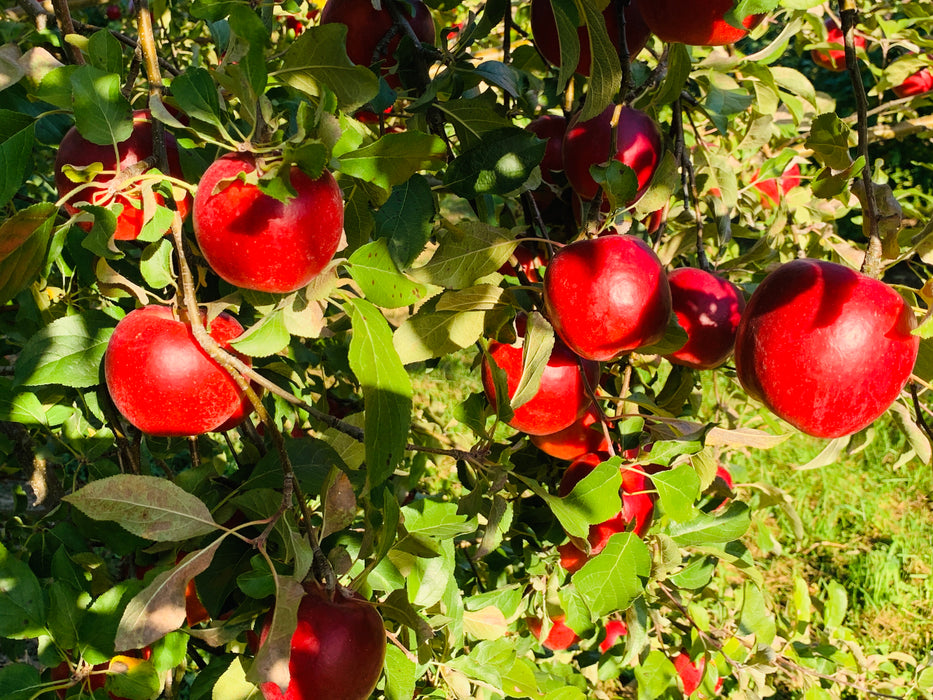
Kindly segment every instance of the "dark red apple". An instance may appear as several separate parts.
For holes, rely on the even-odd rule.
[[[680,325],[687,333],[688,341],[681,349],[664,356],[673,363],[703,370],[718,367],[731,355],[734,345],[736,332],[745,306],[744,296],[740,289],[723,278],[696,268],[678,268],[668,274],[674,312]]]
[[[585,564],[589,557],[594,556],[603,550],[613,534],[630,530],[642,538],[650,527],[654,512],[654,496],[651,482],[641,469],[631,469],[623,466],[621,471],[622,475],[622,484],[619,491],[622,502],[622,510],[615,516],[601,523],[591,525],[587,538],[590,549],[589,556],[572,542],[567,542],[559,546],[561,566],[569,572],[574,573]],[[575,460],[565,471],[558,488],[558,495],[563,498],[570,493],[575,485],[591,472],[601,462],[606,459],[605,455],[590,453]]]
[[[918,355],[919,337],[911,333],[917,323],[913,312],[903,298],[889,286],[839,264],[809,259],[798,259],[780,266],[766,277],[749,300],[738,329],[734,356],[738,377],[748,394],[762,401],[771,411],[804,432],[817,437],[834,438],[862,430],[885,412],[906,384]]]
[[[193,221],[197,243],[208,264],[225,281],[242,288],[273,293],[288,293],[306,286],[332,259],[340,243],[343,227],[343,204],[341,191],[332,175],[326,169],[319,178],[313,179],[295,166],[290,167],[290,181],[297,195],[285,203],[261,192],[257,185],[238,180],[237,175],[253,173],[257,168],[253,156],[243,153],[224,155],[208,167],[201,180],[194,200]]]
[[[193,436],[213,430],[240,408],[243,393],[225,369],[205,353],[194,337],[190,325],[174,318],[172,308],[151,305],[131,311],[117,325],[108,343],[104,359],[104,372],[107,387],[116,407],[129,422],[146,434],[167,437]],[[222,313],[210,323],[209,333],[222,347],[229,348],[229,341],[244,332],[242,327],[230,314]]]
[[[347,54],[353,63],[365,66],[379,64],[382,75],[393,89],[398,89],[401,84],[396,73],[390,72],[398,64],[395,57],[403,32],[393,26],[393,18],[384,3],[392,0],[383,0],[382,9],[376,11],[371,0],[339,0],[326,3],[320,15],[320,24],[339,23],[348,26],[347,43]],[[435,25],[429,9],[421,0],[411,0],[407,2],[398,2],[397,6],[409,22],[412,29],[421,42],[431,44],[435,42]],[[392,36],[386,39],[391,30]]]
[[[581,417],[565,430],[547,435],[531,435],[531,442],[542,451],[549,455],[558,459],[572,461],[587,453],[608,452],[608,442],[602,429],[598,412],[592,404]]]
[[[638,189],[634,198],[629,204],[634,203],[647,189],[660,161],[662,149],[661,135],[657,125],[646,113],[626,106],[621,108],[616,135],[616,146],[614,152],[610,153],[612,134],[611,124],[615,106],[611,105],[598,116],[585,122],[579,122],[578,115],[573,118],[568,126],[562,145],[563,169],[572,189],[584,200],[592,200],[598,194],[599,186],[590,172],[591,165],[607,165],[612,158],[632,168],[637,178]]]
[[[823,50],[815,49],[811,50],[811,58],[818,65],[825,69],[836,72],[846,71],[846,63],[844,45],[844,36],[840,27],[833,18],[828,16],[824,21],[824,26],[827,32],[826,42],[838,45],[839,49],[829,49]],[[866,38],[855,32],[853,42],[856,49],[864,49],[866,45]]]
[[[265,700],[309,700],[318,698],[332,700],[368,700],[381,675],[386,652],[386,636],[382,618],[374,605],[356,593],[339,586],[332,595],[316,584],[309,584],[299,606],[297,627],[292,637],[289,663],[290,681],[284,694],[275,683],[269,682],[260,685]],[[261,643],[265,641],[271,622],[271,615],[262,631]]]
[[[561,66],[561,53],[557,26],[550,0],[531,0],[531,29],[535,44],[542,55],[551,65]],[[631,0],[631,4],[625,9],[625,29],[626,43],[630,56],[634,57],[644,48],[650,35],[650,31],[645,23],[639,10],[639,0]],[[577,31],[580,50],[579,60],[576,67],[576,72],[584,76],[589,76],[591,68],[591,55],[588,30],[582,23]],[[602,13],[608,35],[614,47],[619,50],[618,0],[611,0]]]
[[[656,254],[641,240],[633,236],[612,234],[575,242],[565,246],[555,254],[545,271],[544,286],[545,307],[556,332],[572,351],[586,359],[602,361],[613,360],[624,354],[659,341],[666,331],[671,311],[671,293],[666,274]]]
[[[749,15],[743,22],[744,30],[730,25],[724,18],[725,14],[735,6],[735,0],[649,0],[641,4],[641,12],[645,22],[652,32],[665,42],[686,44],[700,46],[714,46],[732,44],[745,37],[749,31],[763,20],[764,15]]]
[[[551,618],[551,627],[547,635],[543,640],[541,640],[543,624],[542,620],[535,618],[527,618],[526,622],[531,632],[541,643],[545,647],[551,650],[556,651],[567,649],[580,639],[578,635],[566,624],[564,615],[557,615]]]
[[[924,68],[909,76],[900,85],[893,87],[893,92],[900,98],[909,97],[927,93],[933,91],[933,71],[929,68]]]
[[[543,257],[533,244],[521,243],[515,249],[510,259],[499,268],[498,272],[504,275],[516,276],[519,269],[530,283],[541,283],[541,277],[539,273],[539,268],[545,266],[545,261]]]
[[[599,645],[599,648],[602,653],[608,652],[615,644],[620,637],[627,635],[627,626],[625,622],[621,620],[614,619],[607,621],[605,627],[606,636]]]
[[[91,204],[106,207],[116,204],[122,205],[122,212],[118,215],[114,239],[119,240],[136,240],[144,226],[143,197],[139,183],[132,183],[112,194],[107,189],[115,174],[153,155],[153,127],[149,110],[138,110],[133,113],[133,130],[129,138],[118,144],[115,150],[112,144],[98,145],[86,140],[73,126],[65,135],[57,151],[55,166],[55,181],[59,197],[63,197],[84,184],[74,182],[65,175],[63,168],[66,164],[80,169],[98,162],[103,165],[104,172],[93,180],[93,186],[80,190],[63,205],[70,215],[78,213],[80,205]],[[177,142],[169,132],[165,136],[170,176],[182,179]],[[191,207],[191,196],[186,193],[179,195],[174,204],[184,218]],[[159,194],[155,194],[156,204],[164,204],[164,198]],[[85,230],[91,230],[91,223],[81,223]]]
[[[555,184],[557,180],[554,175],[563,171],[562,143],[567,127],[567,120],[563,115],[544,114],[531,121],[525,128],[547,142],[545,152],[540,165],[542,178],[546,183]]]
[[[515,410],[510,426],[529,435],[548,435],[567,428],[582,416],[592,402],[587,387],[595,388],[598,378],[598,366],[594,363],[582,362],[585,372],[581,370],[581,361],[559,339],[555,339],[555,344],[543,373],[538,391],[530,400]],[[493,341],[489,342],[489,354],[499,368],[505,371],[509,397],[514,396],[523,372],[523,352],[521,335],[515,345]],[[496,405],[496,396],[492,370],[487,358],[483,357],[482,380],[486,395],[491,404]]]
[[[760,194],[760,200],[763,208],[770,209],[780,202],[781,198],[786,195],[801,182],[801,173],[799,164],[794,163],[781,174],[780,181],[780,193],[778,189],[778,182],[776,178],[761,180],[756,179],[760,173],[760,169],[753,174],[753,186]]]
[[[120,6],[115,4],[111,4],[106,6],[105,11],[106,18],[110,21],[116,21],[122,18],[122,10]]]

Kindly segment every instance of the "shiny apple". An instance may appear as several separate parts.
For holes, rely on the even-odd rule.
[[[868,426],[891,406],[907,382],[918,354],[919,337],[910,333],[916,326],[915,315],[901,295],[883,283],[840,264],[810,259],[799,259],[781,265],[765,278],[748,302],[736,335],[735,360],[738,378],[749,395],[763,402],[771,411],[805,433],[818,437],[831,438],[852,434]]]
[[[649,0],[641,4],[642,16],[652,32],[665,42],[686,44],[700,46],[713,46],[733,44],[746,36],[748,32],[763,20],[764,15],[750,15],[743,20],[744,30],[731,25],[725,20],[725,16],[735,5],[734,0]]]

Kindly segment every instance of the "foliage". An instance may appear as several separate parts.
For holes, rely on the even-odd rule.
[[[376,698],[681,698],[684,688],[672,661],[681,649],[706,664],[696,698],[720,693],[734,697],[933,697],[932,661],[897,649],[876,649],[851,626],[852,598],[839,583],[794,571],[778,592],[769,585],[767,527],[776,512],[797,538],[821,514],[805,504],[803,520],[785,490],[762,482],[727,488],[716,465],[777,447],[791,429],[749,402],[729,366],[710,374],[672,366],[649,349],[603,365],[598,395],[618,455],[609,457],[564,498],[556,494],[565,463],[547,456],[505,422],[518,403],[490,406],[476,378],[490,339],[512,340],[516,313],[530,314],[529,359],[555,338],[541,312],[540,282],[513,264],[520,245],[546,257],[563,241],[614,226],[646,239],[667,267],[710,262],[749,293],[777,263],[804,256],[862,264],[864,211],[851,189],[866,161],[855,149],[860,126],[870,135],[873,180],[889,185],[905,216],[883,239],[884,276],[925,315],[933,206],[928,131],[932,94],[896,100],[889,90],[929,62],[932,0],[859,2],[858,28],[870,46],[858,65],[872,101],[869,119],[859,117],[846,76],[821,74],[808,52],[826,47],[822,18],[838,6],[811,0],[742,0],[734,16],[766,11],[769,17],[736,46],[708,48],[650,42],[629,64],[609,43],[596,0],[554,0],[567,56],[577,55],[572,18],[585,17],[593,39],[593,76],[546,65],[530,40],[529,3],[429,1],[439,32],[436,47],[402,40],[396,90],[378,71],[349,61],[344,27],[316,23],[316,8],[303,2],[135,2],[137,14],[155,17],[162,87],[148,56],[156,46],[137,18],[107,19],[97,6],[75,13],[75,32],[63,38],[53,18],[10,9],[0,24],[0,280],[2,479],[14,487],[0,528],[0,653],[14,661],[0,668],[0,696],[18,699],[87,696],[88,673],[106,674],[106,689],[127,698],[256,698],[260,681],[279,681],[304,582],[328,572],[377,603],[391,641]],[[233,310],[248,331],[232,345],[251,361],[264,390],[256,415],[234,430],[186,439],[143,436],[116,412],[101,378],[101,361],[115,324],[135,307],[155,302],[184,310],[189,290],[210,315]],[[226,151],[251,150],[278,164],[257,180],[262,190],[283,203],[294,195],[285,173],[294,164],[313,177],[332,170],[343,192],[345,247],[308,287],[281,296],[238,289],[219,279],[198,253],[189,221],[180,230],[170,204],[172,191],[193,193],[204,169]],[[617,99],[643,110],[663,126],[667,153],[645,196],[601,220],[598,206],[583,205],[582,224],[550,221],[538,207],[545,143],[523,127],[542,112],[596,115]],[[95,205],[68,216],[54,188],[54,152],[73,123],[90,142],[115,145],[132,131],[131,109],[148,109],[180,142],[184,181],[151,170],[136,176],[148,225],[139,241],[112,241],[117,213]],[[573,575],[560,566],[558,549],[619,510],[619,467],[653,476],[654,518],[646,537],[619,531]],[[903,435],[893,469],[932,460],[922,416],[933,371],[928,322],[915,373],[916,402],[905,392],[890,414]],[[634,185],[626,166],[593,169],[613,203],[631,201]],[[754,183],[781,175],[794,162],[804,178],[776,203],[764,201]],[[820,445],[823,465],[881,438],[873,428]],[[547,650],[530,630],[529,619],[542,622],[542,637],[561,619],[579,636],[568,650]],[[622,620],[628,632],[608,649],[601,648],[608,622]],[[682,345],[683,332],[674,321],[655,353]],[[542,369],[529,361],[522,394],[534,395]],[[190,619],[192,581],[208,618]],[[147,658],[126,670],[110,663],[116,654]],[[646,218],[661,210],[666,224],[650,233]],[[469,368],[439,379],[452,357]],[[258,645],[258,633],[274,611],[268,642]]]

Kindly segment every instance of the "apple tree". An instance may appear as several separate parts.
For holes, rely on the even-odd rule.
[[[933,77],[932,0],[521,0],[453,3],[448,0],[221,0],[137,0],[107,4],[20,1],[0,22],[0,283],[1,365],[0,693],[5,698],[342,698],[519,698],[573,700],[588,698],[931,697],[933,670],[907,653],[878,651],[847,626],[845,589],[796,576],[789,600],[769,592],[753,525],[776,513],[803,528],[788,496],[772,486],[733,483],[727,461],[737,451],[764,452],[798,429],[840,451],[869,442],[879,417],[907,434],[905,460],[932,458],[927,391],[933,378],[929,320],[933,185],[929,164]]]

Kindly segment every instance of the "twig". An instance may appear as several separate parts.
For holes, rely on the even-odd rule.
[[[910,382],[910,390],[916,415],[916,423],[925,433],[933,445],[933,430],[926,421],[923,415],[923,410],[919,400],[916,383]]]
[[[880,277],[883,251],[874,196],[874,185],[871,174],[872,166],[868,149],[869,140],[868,119],[868,102],[854,45],[854,29],[857,23],[858,13],[855,0],[837,0],[841,18],[841,27],[844,37],[846,65],[855,95],[858,117],[857,129],[859,155],[865,160],[861,176],[865,194],[861,199],[865,219],[868,225],[867,230],[869,240],[861,270],[865,274],[874,278]]]
[[[70,59],[75,65],[85,65],[86,62],[82,53],[78,48],[68,43],[65,37],[70,34],[75,34],[75,29],[67,0],[52,0],[55,16],[62,33],[62,45]]]

